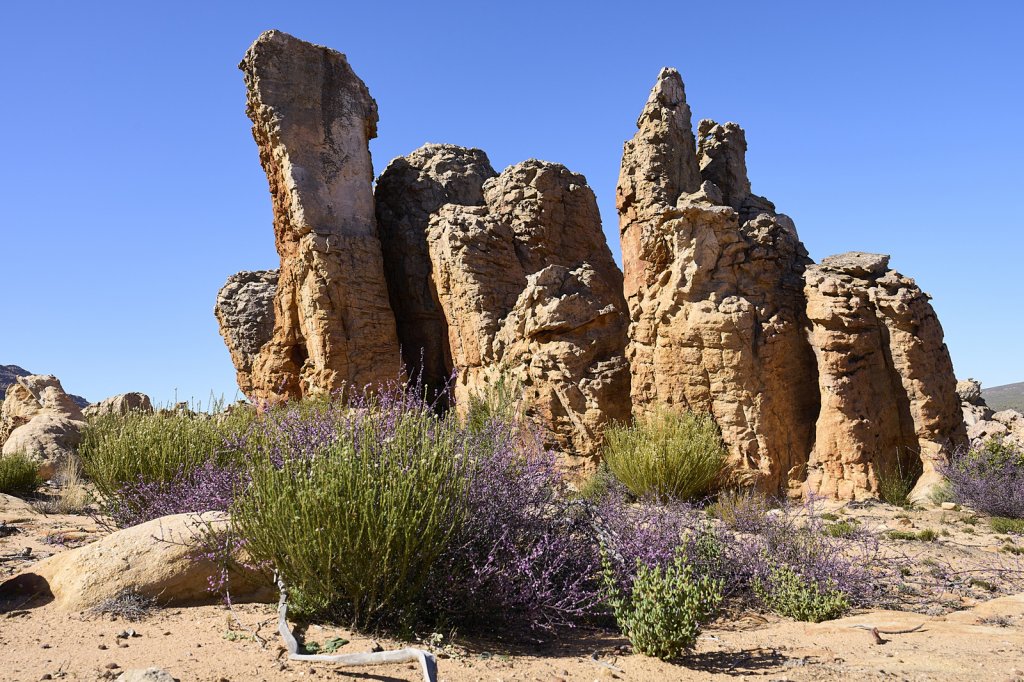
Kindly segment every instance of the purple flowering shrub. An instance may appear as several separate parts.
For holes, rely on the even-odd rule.
[[[982,447],[959,452],[953,456],[948,464],[940,469],[948,480],[951,496],[955,502],[969,506],[980,512],[994,516],[1014,518],[1024,518],[1024,449],[1001,440],[995,439],[989,441]]]
[[[590,506],[566,495],[554,453],[544,449],[537,435],[499,410],[482,419],[471,410],[468,422],[481,447],[469,478],[466,515],[449,548],[437,566],[431,586],[432,604],[451,622],[461,624],[494,624],[498,615],[503,624],[547,628],[571,623],[595,611],[599,600],[596,576],[600,564],[593,532],[593,521]]]
[[[117,491],[114,499],[108,501],[107,510],[116,525],[122,528],[139,524],[163,516],[189,512],[228,511],[237,493],[248,483],[246,470],[239,465],[231,463],[222,464],[210,459],[189,470],[183,468],[168,480],[148,480],[143,477],[123,485]]]
[[[868,605],[881,597],[878,575],[890,569],[879,558],[877,543],[869,533],[858,531],[843,537],[830,536],[811,503],[802,508],[785,507],[770,509],[764,499],[748,498],[738,505],[731,505],[724,521],[721,509],[709,508],[710,514],[692,505],[675,502],[640,501],[631,505],[612,495],[600,508],[601,536],[606,559],[617,575],[620,589],[628,594],[638,565],[668,569],[678,554],[700,574],[708,574],[721,581],[723,597],[749,607],[765,606],[763,585],[775,583],[781,566],[813,589],[830,594],[840,593],[852,605]]]

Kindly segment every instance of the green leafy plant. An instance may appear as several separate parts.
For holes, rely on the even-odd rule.
[[[253,559],[271,563],[285,580],[296,613],[309,616],[348,617],[354,627],[369,627],[387,619],[393,624],[413,621],[424,599],[423,586],[437,560],[447,546],[464,512],[467,450],[466,433],[454,419],[440,418],[428,409],[382,409],[371,403],[362,413],[339,423],[334,436],[324,436],[301,457],[275,450],[254,453],[250,484],[232,507],[232,520]]]
[[[687,412],[682,414],[662,409],[650,416],[638,419],[633,426],[614,425],[606,429],[604,455],[608,466],[618,479],[637,497],[653,496],[662,499],[690,500],[709,493],[722,471],[727,455],[718,427],[710,416]]]
[[[1010,534],[1019,534],[1024,535],[1024,519],[1018,519],[1003,517],[992,517],[989,522],[992,529],[995,533]]]
[[[482,431],[490,424],[496,421],[505,422],[514,422],[522,391],[518,384],[504,374],[500,374],[494,381],[484,385],[483,389],[469,396],[464,420],[467,428],[472,431],[478,433]]]
[[[855,522],[845,520],[827,524],[823,528],[824,534],[833,537],[839,538],[852,536],[857,530]]]
[[[632,587],[628,592],[622,588],[611,562],[605,556],[602,573],[606,599],[621,629],[638,652],[665,660],[678,658],[694,645],[702,627],[717,611],[722,599],[722,581],[705,573],[698,577],[683,553],[679,552],[668,567],[643,565],[638,559]]]
[[[756,580],[754,584],[754,592],[767,608],[780,615],[807,622],[821,622],[839,617],[849,609],[849,602],[845,594],[831,585],[823,586],[814,581],[805,578],[787,566],[772,568],[766,580]]]
[[[113,501],[124,484],[164,482],[180,479],[208,462],[227,459],[232,457],[225,445],[225,440],[242,432],[255,417],[253,410],[241,410],[214,417],[178,412],[112,414],[92,418],[84,430],[79,452],[86,475],[105,499]]]
[[[19,453],[0,457],[0,493],[21,497],[29,496],[37,491],[42,483],[38,475],[38,464],[26,455]]]

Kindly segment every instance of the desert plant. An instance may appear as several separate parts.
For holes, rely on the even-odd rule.
[[[992,517],[989,522],[992,529],[995,533],[1024,535],[1024,519],[1014,519],[1003,517]]]
[[[877,474],[879,498],[886,503],[901,507],[911,507],[909,497],[917,480],[920,476],[922,467],[919,458],[909,461],[897,454],[894,464],[889,467],[880,469]]]
[[[831,582],[824,583],[801,575],[788,566],[779,566],[772,569],[765,579],[757,579],[754,584],[754,590],[765,606],[777,614],[797,620],[816,623],[837,618],[848,610],[850,606],[847,596]]]
[[[20,453],[14,454],[0,456],[0,493],[21,497],[25,497],[31,495],[37,491],[43,482],[38,475],[38,464],[28,456]]]
[[[947,478],[953,501],[969,506],[985,514],[1010,518],[1024,518],[1024,448],[999,439],[992,439],[980,447],[956,453],[941,471]]]
[[[662,408],[650,416],[640,418],[633,426],[615,425],[606,428],[604,453],[606,462],[613,473],[637,497],[653,496],[662,499],[691,500],[706,494],[712,487],[722,471],[727,455],[718,427],[709,415],[701,415],[688,412],[681,414]]]
[[[678,658],[694,645],[703,624],[714,616],[722,600],[722,585],[720,580],[706,573],[696,575],[694,567],[680,550],[668,567],[647,565],[638,560],[632,585],[628,590],[623,589],[611,561],[606,559],[603,564],[603,576],[606,598],[620,627],[635,649],[641,653],[667,660]]]
[[[217,418],[178,412],[149,414],[134,412],[123,415],[113,414],[92,418],[83,432],[83,439],[79,449],[86,475],[105,499],[114,499],[122,486],[129,484],[175,481],[211,460],[221,463],[233,461],[233,450],[226,444],[246,429],[256,414],[250,411],[237,411]]]
[[[757,532],[765,527],[770,521],[768,514],[772,507],[771,501],[763,494],[753,490],[745,489],[733,489],[720,492],[715,502],[707,507],[707,513],[723,522],[729,529],[744,533]]]
[[[81,514],[86,511],[88,507],[93,500],[81,477],[81,468],[75,460],[67,459],[56,476],[58,483],[57,491],[47,499],[40,501],[36,507],[45,514]]]
[[[514,423],[522,394],[522,390],[519,384],[502,372],[495,380],[485,384],[481,389],[469,395],[465,413],[465,425],[471,431],[482,431],[487,428],[493,423],[498,422],[507,424]]]
[[[298,419],[276,425],[277,432],[253,441],[257,446],[250,452],[249,485],[232,506],[232,521],[252,558],[272,564],[287,584],[295,609],[305,614],[347,618],[355,626],[414,621],[425,601],[424,584],[458,527],[465,512],[466,474],[473,443],[455,420],[437,417],[423,401],[394,391],[350,410],[333,412],[305,421]],[[278,449],[282,440],[293,439],[297,431],[305,446],[288,452]]]
[[[474,425],[469,433],[473,442],[471,463],[467,471],[467,511],[447,550],[438,562],[429,588],[431,609],[443,615],[445,621],[454,625],[551,627],[570,624],[594,611],[599,599],[596,575],[599,568],[591,506],[565,490],[555,453],[545,450],[537,433],[509,419],[508,413],[493,413],[484,424]]]
[[[823,532],[830,537],[840,538],[852,536],[857,530],[856,524],[850,521],[845,520],[827,524],[823,528]]]

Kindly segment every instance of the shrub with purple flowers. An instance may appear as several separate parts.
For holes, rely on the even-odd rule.
[[[448,621],[459,624],[495,624],[495,614],[501,614],[502,624],[545,628],[569,624],[595,611],[599,601],[596,577],[599,565],[590,505],[566,495],[554,453],[544,450],[538,435],[510,419],[508,411],[498,410],[485,419],[473,419],[472,410],[467,421],[479,442],[468,484],[467,513],[449,549],[438,563],[431,586],[432,604]]]
[[[636,576],[636,565],[668,569],[679,555],[698,572],[720,580],[724,597],[751,608],[766,606],[765,587],[777,584],[788,589],[793,581],[778,573],[780,566],[797,576],[805,593],[826,595],[830,600],[837,595],[850,604],[866,605],[883,597],[879,574],[890,569],[878,559],[876,540],[869,533],[855,529],[842,537],[832,536],[811,503],[803,508],[770,508],[764,499],[745,494],[725,499],[706,511],[687,504],[644,501],[629,505],[611,497],[601,508],[600,524],[606,556],[622,590],[627,594]],[[788,590],[786,600],[798,591]]]
[[[955,502],[969,506],[985,514],[1013,518],[1024,518],[1024,449],[1002,440],[992,439],[980,447],[956,453],[942,470],[948,481],[950,494]]]

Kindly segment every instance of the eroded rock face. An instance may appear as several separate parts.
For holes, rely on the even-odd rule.
[[[376,210],[389,292],[404,364],[412,377],[422,377],[423,383],[434,391],[441,389],[451,377],[453,367],[448,346],[448,327],[433,283],[426,233],[431,215],[446,204],[483,206],[483,182],[497,175],[483,151],[445,144],[427,144],[407,156],[394,159],[380,176],[375,188]]]
[[[956,390],[970,447],[979,449],[984,447],[987,442],[994,439],[1019,447],[1024,447],[1024,415],[1014,410],[995,411],[988,406],[982,394],[981,383],[973,378],[956,382]]]
[[[817,357],[822,404],[816,428],[816,443],[809,462],[808,489],[816,493],[849,500],[878,496],[879,477],[914,471],[922,471],[911,497],[921,499],[942,479],[936,468],[955,448],[964,445],[966,438],[955,378],[941,327],[927,297],[912,280],[888,268],[889,256],[854,252],[826,258],[821,264],[807,268],[805,290],[808,301],[808,315],[812,324],[811,341]]]
[[[227,346],[236,370],[238,384],[244,394],[249,395],[253,390],[252,374],[253,366],[261,351],[271,340],[274,334],[274,304],[279,276],[278,270],[262,271],[243,271],[231,276],[218,293],[214,312],[218,321],[220,332]]]
[[[26,423],[14,429],[3,445],[2,454],[6,456],[19,453],[29,456],[38,466],[39,476],[44,479],[50,479],[65,471],[67,467],[79,467],[77,448],[82,439],[81,430],[86,423],[55,414],[44,413],[36,416]]]
[[[818,401],[813,354],[806,340],[802,273],[810,261],[789,217],[775,213],[772,203],[751,193],[745,165],[746,140],[739,125],[701,121],[699,150],[694,138],[682,80],[673,68],[662,71],[638,122],[638,133],[625,145],[617,193],[623,255],[626,298],[630,313],[629,361],[631,365],[633,408],[639,415],[663,405],[710,414],[716,419],[730,452],[729,468],[733,478],[776,494],[799,484],[812,442]]]
[[[470,397],[503,374],[524,388],[525,413],[545,430],[548,442],[565,453],[568,470],[585,470],[598,454],[604,425],[609,419],[624,420],[629,417],[629,374],[624,355],[626,327],[620,275],[605,241],[595,198],[584,178],[557,164],[531,160],[511,167],[483,185],[484,206],[446,205],[433,214],[426,234],[436,290],[447,321],[451,357],[458,374],[455,389],[456,405],[466,406]]]
[[[284,396],[296,397],[353,386],[360,388],[399,377],[399,348],[385,280],[372,191],[373,173],[368,143],[376,134],[377,108],[367,89],[341,53],[297,39],[279,31],[267,31],[252,44],[241,63],[248,94],[247,112],[270,186],[274,212],[274,233],[281,264],[274,304],[274,334],[251,362],[249,397],[272,399]]]

